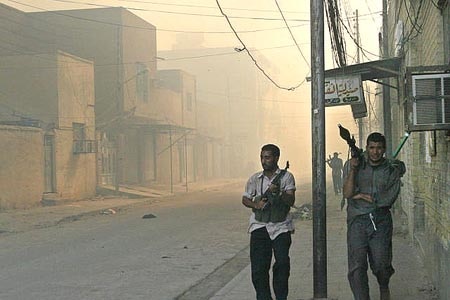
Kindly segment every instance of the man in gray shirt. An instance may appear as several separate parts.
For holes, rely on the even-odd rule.
[[[396,160],[389,160],[384,157],[386,146],[386,140],[382,134],[375,132],[369,135],[367,139],[365,156],[355,157],[350,160],[350,167],[345,179],[343,190],[344,197],[348,199],[347,214],[348,276],[349,281],[355,300],[370,300],[367,271],[369,261],[371,270],[376,277],[379,285],[381,300],[390,300],[389,281],[394,272],[392,265],[392,235],[393,227],[390,209],[399,195],[401,183],[400,179],[406,170],[403,162]]]

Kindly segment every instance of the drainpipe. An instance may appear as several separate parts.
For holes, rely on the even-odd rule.
[[[384,134],[386,138],[386,155],[388,158],[392,157],[392,140],[391,117],[391,106],[390,95],[389,78],[383,80],[383,95],[383,122]],[[383,0],[383,4],[382,11],[383,18],[382,49],[382,58],[385,59],[389,58],[389,50],[388,31],[387,8],[387,0]]]

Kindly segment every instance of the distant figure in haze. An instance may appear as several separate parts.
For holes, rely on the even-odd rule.
[[[329,159],[325,161],[332,170],[332,177],[335,195],[341,194],[342,190],[342,179],[343,163],[342,159],[338,158],[338,153],[334,151],[333,158],[329,154]]]
[[[288,281],[290,273],[290,262],[289,251],[291,244],[291,233],[295,230],[292,218],[289,212],[295,201],[295,183],[294,176],[287,170],[288,166],[283,170],[278,167],[278,162],[280,155],[280,150],[276,145],[268,144],[262,147],[260,157],[263,170],[256,173],[248,179],[242,199],[243,205],[253,210],[249,220],[250,246],[251,276],[257,300],[271,300],[272,298],[269,280],[269,272],[272,261],[272,254],[276,258],[273,267],[272,284],[276,300],[287,300],[288,292]]]

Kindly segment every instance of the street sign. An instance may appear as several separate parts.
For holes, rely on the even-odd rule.
[[[349,105],[363,102],[363,91],[360,76],[344,76],[346,77],[341,77],[325,78],[325,106]]]

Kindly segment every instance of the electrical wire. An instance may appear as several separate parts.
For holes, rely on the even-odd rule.
[[[176,57],[172,58],[164,58],[163,60],[164,62],[173,61],[183,60],[198,59],[212,57],[227,55],[237,55],[240,53],[236,51],[229,51],[231,52],[226,52],[200,55],[192,56]],[[11,69],[30,69],[28,70],[37,69],[56,69],[56,66],[40,67],[32,67],[22,66],[24,67],[9,66],[1,65],[0,70]],[[137,62],[124,62],[119,64],[117,63],[109,63],[95,64],[95,67],[115,66],[135,64]],[[284,45],[280,46],[261,48],[257,50],[260,51],[285,48],[293,47],[296,45]],[[71,66],[72,65],[80,64],[79,68],[91,67],[84,62],[70,62]],[[20,54],[40,57],[42,54],[30,53],[26,53],[24,52]],[[158,59],[147,61],[142,61],[142,63],[149,63],[156,62]],[[17,48],[13,48],[8,51],[17,50]],[[3,48],[1,44],[0,48]]]
[[[350,31],[341,18],[339,18],[339,19],[345,30],[346,30],[350,37],[358,48],[361,50],[363,55],[370,61],[370,59],[367,55],[366,53],[367,53],[374,56],[378,57],[379,55],[369,51],[368,50],[363,48],[358,42],[357,40]]]
[[[373,53],[366,49],[365,49],[361,46],[359,41],[354,37],[354,33],[349,29],[353,27],[349,20],[356,18],[357,17],[350,17],[349,14],[349,10],[351,10],[351,8],[349,8],[349,4],[347,0],[343,0],[345,5],[344,4],[344,9],[346,16],[347,25],[345,24],[343,19],[339,16],[339,20],[348,34],[349,36],[353,41],[356,47],[360,49],[361,50],[364,57],[369,61],[371,61],[371,59],[366,55],[369,54],[374,56],[379,58],[379,54],[377,54]],[[369,14],[359,15],[359,17],[364,16],[376,14],[380,14],[381,12],[382,11],[378,11],[376,12],[372,12]]]
[[[337,4],[336,0],[326,0],[326,10],[327,22],[330,34],[333,55],[336,62],[339,67],[347,66],[346,57],[345,40],[339,25],[338,21],[340,17],[339,8]]]
[[[299,52],[303,59],[306,63],[309,69],[311,69],[310,63],[308,61],[305,57],[298,43],[289,26],[282,10],[281,9],[277,0],[275,0],[275,2],[279,11],[286,26]]]
[[[406,0],[403,0],[404,5],[407,16],[407,18],[411,24],[412,28],[418,33],[421,33],[421,26],[417,25],[418,15],[420,11],[420,7],[422,3],[423,0],[421,0],[421,1],[418,12],[416,13],[414,21],[412,18],[406,2]],[[412,31],[411,29],[410,36]],[[411,7],[412,9],[412,6]]]
[[[308,104],[309,102],[296,101],[282,100],[269,99],[261,98],[247,97],[243,96],[240,94],[236,96],[230,95],[223,93],[221,93],[199,89],[197,91],[200,93],[209,94],[226,97],[230,97],[232,99],[237,99],[244,100],[244,99],[257,102],[264,102],[283,103],[304,104]]]
[[[285,90],[292,91],[299,87],[305,82],[306,82],[306,78],[301,82],[295,86],[291,87],[284,87],[280,85],[271,78],[263,68],[259,65],[257,61],[248,49],[244,42],[242,40],[237,33],[234,27],[231,23],[228,17],[223,10],[219,2],[219,0],[216,0],[217,5],[221,13],[227,22],[230,28],[234,33],[236,37],[243,47],[241,51],[245,51],[254,63],[256,67],[260,70],[265,77],[274,84],[277,88]]]
[[[178,12],[167,10],[155,10],[142,8],[130,7],[122,7],[129,10],[136,11],[153,12],[169,14],[183,15],[192,16],[196,16],[209,17],[220,18],[223,17],[219,15],[207,14],[194,13],[182,12]],[[93,3],[86,2],[82,2],[71,0],[47,0],[49,1],[69,3],[79,4],[89,6],[101,7],[106,8],[113,8],[114,6],[105,5]],[[258,20],[269,21],[279,21],[282,19],[276,18],[260,17],[238,16],[233,16],[229,18],[238,19]],[[310,20],[300,19],[290,19],[290,21],[304,22],[308,22]],[[26,4],[14,0],[8,0],[22,5]],[[33,6],[29,5],[25,5],[28,6]]]
[[[376,24],[376,21],[373,17],[372,12],[368,3],[368,0],[365,0],[365,2],[369,12],[369,15],[371,15],[373,23]]]
[[[226,31],[204,31],[186,30],[182,30],[158,28],[152,28],[140,26],[128,25],[116,23],[111,23],[99,21],[99,20],[83,18],[70,15],[65,15],[60,11],[56,11],[48,10],[44,8],[31,5],[12,0],[7,0],[18,4],[30,7],[35,9],[39,9],[40,11],[52,13],[57,15],[64,16],[72,18],[77,18],[85,20],[109,25],[140,29],[154,31],[166,32],[183,33],[191,33],[214,34],[233,34],[232,32]],[[251,33],[278,30],[284,29],[286,27],[274,27],[276,28],[255,29],[251,30],[239,31],[239,33]],[[115,8],[119,8],[117,7],[104,5],[92,4],[98,7]],[[291,26],[294,27],[300,27],[305,26],[305,24]],[[85,4],[87,3],[77,2],[76,3]],[[55,1],[61,1],[63,0],[52,0]],[[222,16],[216,15],[220,18]],[[75,1],[69,1],[71,2],[75,2]],[[64,1],[65,2],[70,2],[68,1]],[[39,19],[37,20],[44,21]],[[69,29],[73,29],[72,27]]]
[[[436,4],[434,0],[430,0],[430,1],[433,5],[434,6],[438,9],[441,10],[442,9],[437,3]]]
[[[125,0],[119,0],[120,2],[124,2],[143,3],[160,5],[175,6],[182,7],[201,8],[216,9],[217,7],[216,6],[212,6],[187,4],[181,4],[165,3],[150,1]],[[261,12],[275,12],[274,10],[256,9],[237,8],[235,7],[226,7],[223,9],[232,10],[245,11],[256,12],[254,11]],[[297,14],[303,12],[295,11],[286,11],[289,13],[293,13]],[[308,14],[308,11],[303,13]]]

